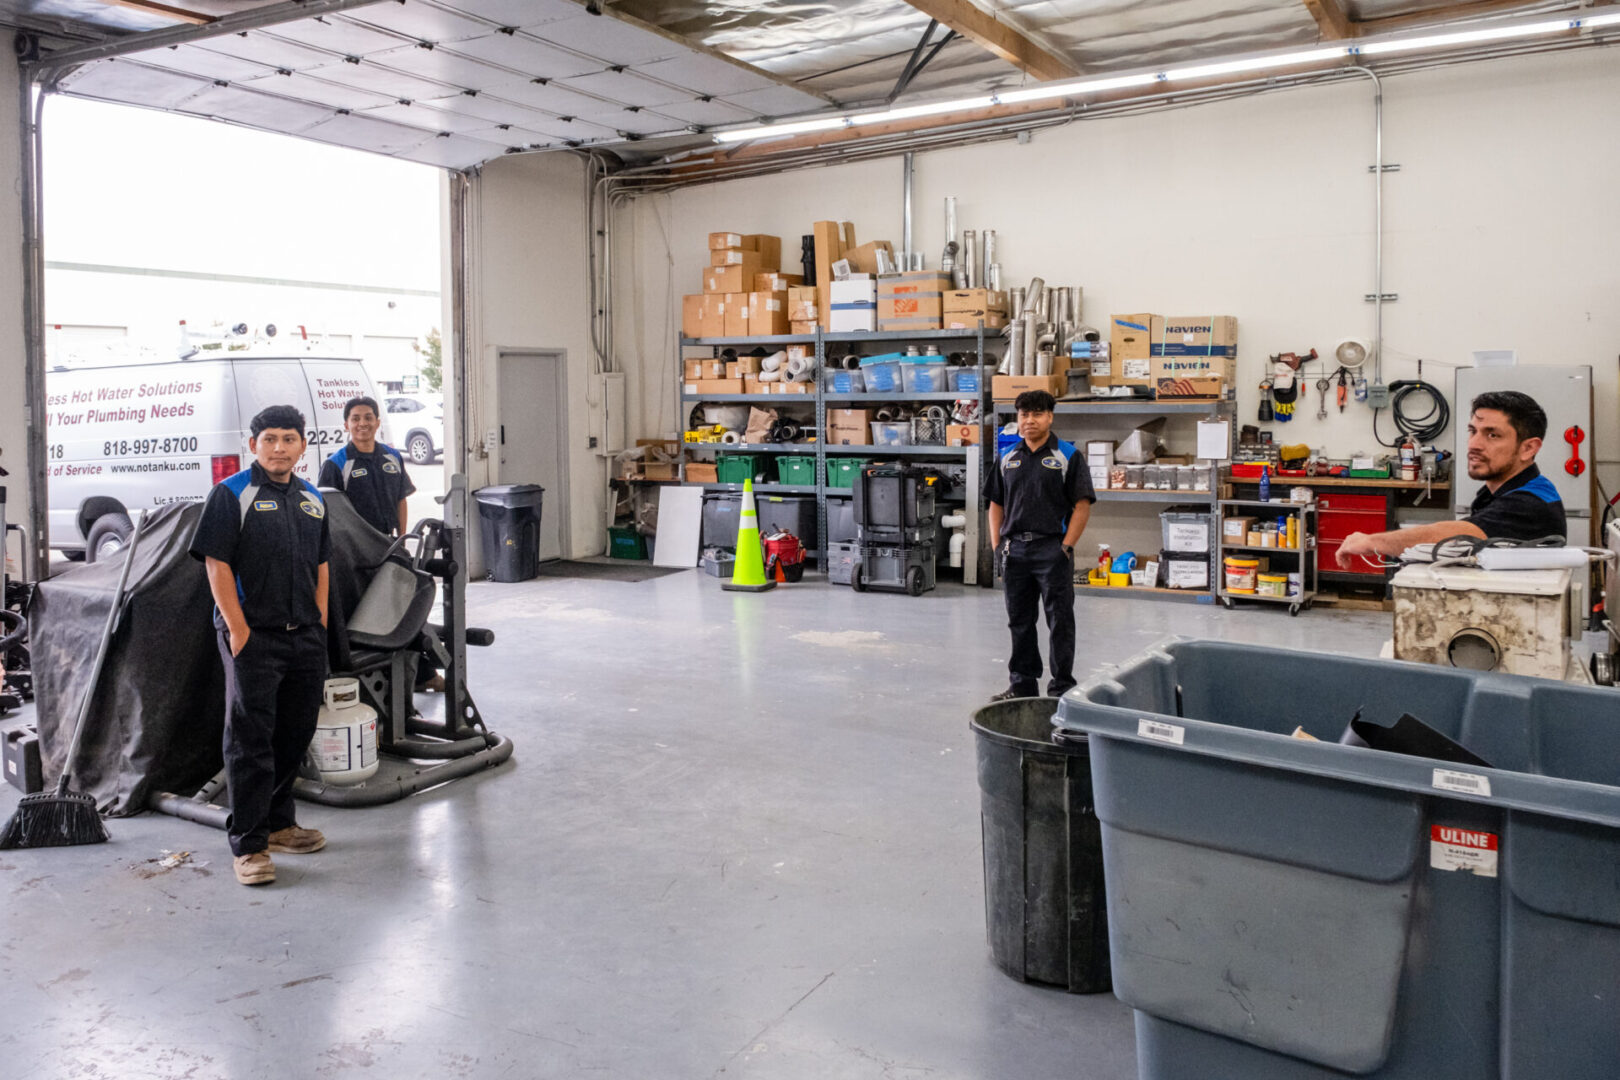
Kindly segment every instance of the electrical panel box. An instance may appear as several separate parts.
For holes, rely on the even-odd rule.
[[[628,433],[625,374],[618,372],[601,374],[601,433],[597,448],[598,453],[604,455],[614,455],[626,449]]]

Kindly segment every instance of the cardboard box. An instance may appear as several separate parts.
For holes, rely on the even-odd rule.
[[[1110,440],[1093,440],[1086,443],[1086,457],[1088,465],[1100,465],[1106,467],[1112,466],[1114,462],[1115,443]]]
[[[832,280],[832,263],[843,257],[845,247],[843,231],[837,221],[819,221],[813,223],[812,228],[819,310],[818,320],[822,326],[830,326],[830,298],[826,287]]]
[[[750,294],[748,325],[747,333],[751,335],[773,335],[786,334],[788,330],[787,296],[785,292],[757,291]]]
[[[685,480],[690,483],[717,483],[717,465],[713,463],[703,463],[689,462],[685,468]]]
[[[888,323],[913,323],[931,321],[933,326],[894,326],[893,329],[918,329],[939,328],[943,313],[943,296],[951,287],[951,278],[936,272],[922,271],[881,276],[877,282],[878,318],[880,326],[888,330]]]
[[[744,374],[742,377],[743,387],[743,393],[748,394],[756,394],[768,392],[763,388],[769,384],[762,384],[759,380],[758,376],[754,374]]]
[[[785,348],[786,357],[789,361],[796,359],[808,359],[812,357],[814,352],[814,347],[807,345],[790,345]]]
[[[789,333],[793,335],[810,335],[815,333],[819,323],[813,320],[805,321],[790,320],[789,325]]]
[[[801,395],[814,393],[816,383],[798,380],[793,381],[768,383],[773,388],[773,392],[779,394],[788,394]]]
[[[738,373],[737,377],[749,375],[758,375],[762,369],[762,357],[751,356],[741,356],[729,366],[735,366]]]
[[[781,267],[781,240],[778,236],[763,234],[745,234],[742,238],[741,248],[757,253],[765,270],[775,271]]]
[[[833,281],[830,286],[830,320],[827,328],[833,332],[848,332],[871,331],[876,329],[877,305],[876,294],[877,284],[870,275],[859,275],[844,281]]]
[[[715,379],[727,377],[726,372],[726,362],[721,359],[706,359],[689,359],[684,362],[684,373],[685,381],[691,382],[703,379]]]
[[[801,286],[788,287],[788,317],[790,321],[808,322],[813,325],[817,323],[820,317],[818,296],[816,287]]]
[[[742,379],[719,378],[698,380],[687,384],[686,394],[739,394],[744,392]]]
[[[948,425],[946,429],[946,446],[968,446],[979,445],[981,441],[981,428],[975,424],[966,425]]]
[[[1088,465],[1092,485],[1094,490],[1105,490],[1109,488],[1109,476],[1110,470],[1108,466],[1096,465]]]
[[[749,301],[750,293],[727,293],[725,301],[725,312],[724,317],[725,337],[744,337],[748,335],[750,315]]]
[[[795,287],[802,287],[803,274],[791,274],[775,271],[756,274],[753,291],[768,292],[784,292]]]
[[[743,247],[743,238],[742,234],[727,232],[711,232],[708,236],[708,248],[712,250]]]
[[[862,409],[827,409],[827,440],[830,445],[869,445],[871,440],[872,410]]]
[[[1245,543],[1249,528],[1259,519],[1253,516],[1229,516],[1223,519],[1223,537],[1227,540],[1241,544]]]
[[[685,295],[682,302],[682,335],[687,338],[698,338],[702,336],[702,316],[705,294]]]
[[[705,297],[700,320],[701,332],[700,337],[705,338],[723,337],[726,333],[725,324],[726,294],[704,294]]]
[[[1151,385],[1151,337],[1154,314],[1127,314],[1110,316],[1110,369],[1100,382],[1097,366],[1093,363],[1092,378],[1093,386],[1114,385]]]
[[[1159,398],[1221,398],[1226,390],[1235,386],[1237,321],[1233,316],[1155,316],[1150,337],[1152,382]]]
[[[1009,296],[1005,290],[975,289],[951,289],[944,293],[942,306],[945,313],[959,312],[982,317],[993,315],[1008,316]]]
[[[994,401],[1012,401],[1021,393],[1032,390],[1044,390],[1058,398],[1067,390],[1067,376],[1061,374],[1049,376],[1018,376],[996,375],[992,381],[992,395]]]
[[[1003,330],[1008,324],[1007,317],[998,315],[980,316],[973,316],[960,312],[946,312],[942,318],[942,329],[977,329],[981,322],[985,330]]]
[[[843,258],[849,262],[852,272],[875,275],[879,274],[878,252],[883,251],[888,254],[890,265],[899,265],[895,258],[892,242],[879,240],[870,242],[844,251]]]
[[[711,266],[704,272],[703,291],[712,294],[745,294],[752,290],[754,278],[765,268],[759,263],[757,253],[743,252],[744,262],[723,266]]]

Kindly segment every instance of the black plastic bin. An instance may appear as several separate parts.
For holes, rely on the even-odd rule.
[[[1054,741],[1052,725],[1058,698],[1026,698],[997,703],[976,711],[971,725],[976,737],[984,868],[987,935],[994,964],[1017,980],[1058,985],[1073,993],[1098,993],[1112,989],[1100,824],[1093,810],[1089,749],[1084,737]]]
[[[482,549],[486,569],[493,580],[500,582],[518,582],[535,578],[538,572],[543,487],[531,484],[487,486],[474,491],[481,521]]]

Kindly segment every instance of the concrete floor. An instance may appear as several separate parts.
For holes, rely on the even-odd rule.
[[[111,821],[108,846],[0,853],[0,1073],[10,1080],[55,1078],[560,1077],[1124,1080],[1135,1076],[1131,1015],[1112,996],[1077,996],[1012,981],[992,966],[985,946],[972,709],[1004,686],[1007,639],[999,593],[946,586],[918,600],[808,583],[762,596],[722,594],[714,580],[689,572],[642,583],[556,579],[470,588],[474,622],[497,630],[497,646],[473,652],[474,691],[486,717],[518,745],[513,763],[384,809],[349,811],[307,806],[302,821],[326,830],[331,846],[316,856],[279,856],[277,883],[252,890],[235,884],[223,834],[161,816]],[[1125,658],[1169,632],[1373,655],[1389,631],[1387,615],[1212,608],[1108,598],[1080,601],[1080,670]],[[155,861],[174,851],[192,851],[189,863],[166,871]],[[0,814],[11,815],[17,795],[0,784]]]

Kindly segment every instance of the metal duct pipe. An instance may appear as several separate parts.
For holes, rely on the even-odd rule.
[[[975,230],[965,230],[963,234],[962,272],[965,281],[965,288],[972,289],[977,287],[980,280],[978,269],[979,261],[978,241]]]
[[[980,258],[978,279],[981,287],[994,288],[989,282],[991,268],[996,262],[996,230],[985,229],[981,231],[980,242]]]
[[[956,196],[946,196],[944,202],[945,224],[945,240],[948,247],[957,243],[957,215]]]
[[[1017,376],[1025,374],[1023,367],[1024,351],[1023,347],[1024,331],[1024,324],[1021,318],[1016,318],[1010,322],[1006,330],[1008,346],[999,371],[1003,374]]]
[[[914,176],[914,152],[908,150],[903,156],[902,178],[903,182],[902,219],[902,247],[901,266],[903,270],[910,269],[913,248],[913,198]]]
[[[1008,312],[1010,317],[1014,319],[1020,317],[1026,298],[1026,288],[1021,286],[1013,286],[1008,290],[1009,294]]]
[[[1038,374],[1036,367],[1036,356],[1038,335],[1037,326],[1038,317],[1035,311],[1027,309],[1022,317],[1023,329],[1023,349],[1022,374],[1027,375]]]

